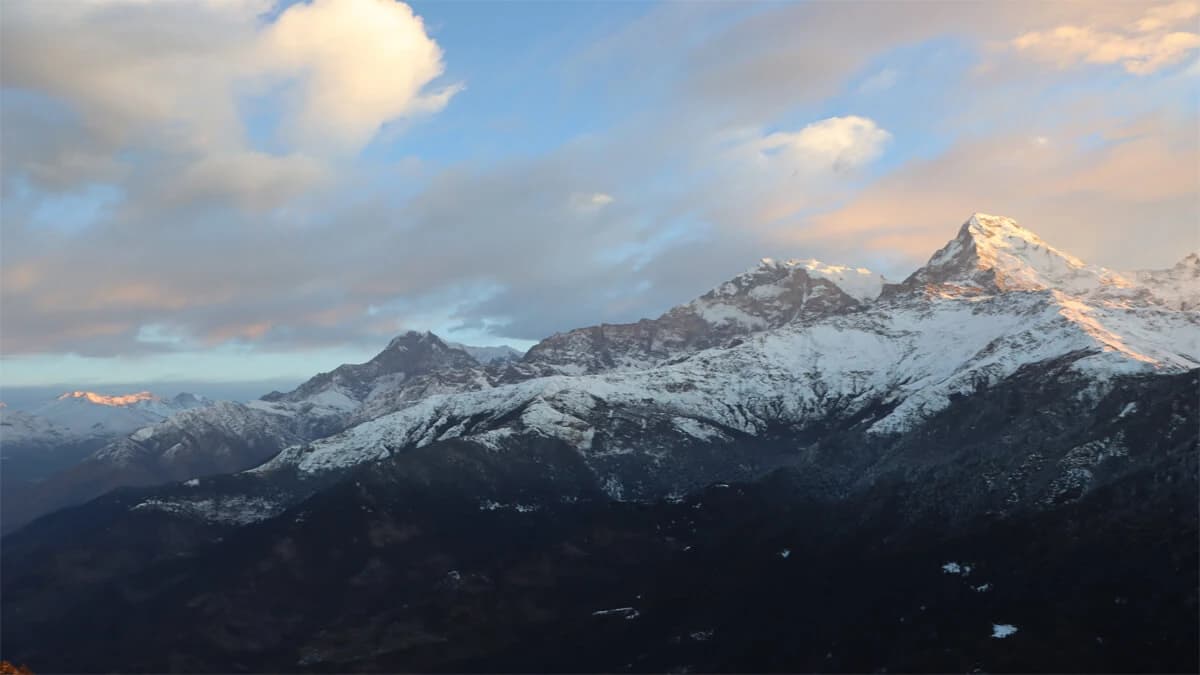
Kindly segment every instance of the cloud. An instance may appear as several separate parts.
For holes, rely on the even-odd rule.
[[[190,164],[165,187],[159,199],[175,207],[192,204],[199,200],[229,198],[242,207],[251,210],[263,210],[287,202],[330,180],[330,170],[323,164],[310,157],[298,154],[278,156],[252,151],[235,151],[223,153],[207,155]]]
[[[760,153],[764,158],[777,157],[795,169],[825,168],[835,171],[855,168],[873,161],[882,153],[883,147],[891,138],[891,134],[881,128],[872,120],[857,116],[828,118],[808,125],[796,132],[776,132],[768,135],[756,144]]]
[[[1099,28],[1088,25],[1060,25],[1050,30],[1025,32],[1011,41],[1013,49],[1065,69],[1082,63],[1097,64],[1120,64],[1127,72],[1137,75],[1147,75],[1184,60],[1192,51],[1200,47],[1200,34],[1178,28],[1195,28],[1200,5],[1192,2],[1179,2],[1172,4],[1149,7],[1142,17],[1128,25]]]
[[[407,5],[387,0],[317,0],[310,4],[294,4],[261,33],[255,54],[261,68],[302,79],[292,119],[289,123],[289,140],[298,147],[336,146],[355,150],[363,145],[388,121],[438,112],[463,85],[451,85],[427,94],[424,89],[444,71],[441,48],[426,34],[423,22]]]
[[[312,165],[360,151],[385,124],[426,116],[442,109],[462,85],[433,86],[444,70],[441,50],[409,6],[390,0],[323,0],[293,4],[268,22],[272,2],[226,2],[222,0],[159,3],[118,0],[83,2],[43,2],[16,0],[6,3],[0,31],[0,83],[6,88],[5,114],[20,116],[6,123],[5,141],[16,140],[17,153],[6,153],[5,179],[25,178],[46,189],[70,189],[86,181],[113,178],[154,163],[152,174],[177,169],[198,189],[232,188],[236,199],[260,208],[268,198],[246,199],[235,182],[212,174],[225,167],[283,199],[312,185],[320,171]],[[246,100],[278,109],[278,130],[252,128],[244,109]],[[53,111],[53,123],[36,120]],[[70,145],[55,139],[66,132]],[[270,158],[261,147],[272,146]]]

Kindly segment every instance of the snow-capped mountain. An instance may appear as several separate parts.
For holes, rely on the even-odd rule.
[[[56,399],[31,410],[31,414],[40,418],[75,435],[105,436],[128,433],[141,427],[158,422],[178,412],[203,406],[212,403],[208,399],[184,392],[170,398],[161,398],[147,391],[121,395],[109,395],[88,391],[72,391],[61,394]]]
[[[823,264],[813,259],[777,261],[766,257],[755,267],[688,303],[672,309],[656,319],[645,319],[631,324],[604,324],[553,335],[530,348],[516,371],[521,379],[539,375],[580,375],[650,367],[706,348],[727,346],[731,341],[756,332],[851,311],[875,299],[886,280],[865,269]]]
[[[177,413],[202,408],[212,402],[202,397],[182,393],[170,398],[160,398],[148,392],[119,395],[109,395],[86,391],[70,391],[36,407],[31,411],[19,411],[0,405],[0,460],[4,461],[2,474],[4,506],[2,516],[5,527],[20,520],[23,513],[36,514],[73,502],[40,498],[39,493],[55,494],[62,493],[53,486],[63,480],[57,474],[72,471],[76,465],[105,443],[142,427],[160,422]],[[108,489],[127,483],[108,484],[96,483],[95,490]]]
[[[328,373],[319,374],[287,394],[272,393],[249,405],[268,411],[302,416],[309,420],[310,436],[316,437],[400,408],[424,397],[440,393],[463,391],[492,386],[483,365],[465,350],[450,346],[431,333],[410,331],[393,339],[384,350],[366,363],[343,365]]]
[[[454,342],[445,342],[447,346],[467,352],[473,358],[482,365],[492,365],[520,360],[525,353],[507,345],[489,346],[475,346]]]
[[[998,383],[1037,363],[1070,362],[1069,373],[1083,384],[1079,395],[1098,399],[1113,376],[1137,373],[1177,373],[1200,367],[1200,314],[1150,302],[1132,305],[1139,284],[1103,268],[1090,266],[1051,247],[1009,219],[977,214],[964,224],[957,237],[902,283],[890,286],[876,301],[884,282],[858,269],[852,282],[813,274],[815,263],[766,263],[659,319],[624,326],[587,329],[553,337],[531,349],[524,363],[553,363],[588,374],[542,377],[474,392],[437,395],[334,436],[285,451],[258,471],[292,467],[318,473],[385,457],[398,450],[458,437],[493,445],[500,439],[532,435],[561,439],[577,448],[602,473],[611,456],[640,455],[646,460],[637,470],[676,476],[688,457],[666,458],[685,441],[795,433],[866,417],[870,434],[902,434],[947,407],[952,399]],[[739,341],[648,368],[597,370],[670,355],[668,346],[718,343],[740,333]],[[613,341],[613,330],[647,339]],[[621,358],[611,358],[614,343],[623,349]]]
[[[976,214],[922,267],[897,284],[857,267],[772,259],[654,320],[582,329],[549,337],[518,360],[488,364],[429,333],[406,333],[366,364],[347,365],[249,405],[222,403],[180,413],[100,449],[55,486],[71,498],[29,503],[25,519],[119,485],[139,485],[35,521],[4,539],[5,642],[65,671],[89,664],[71,657],[112,626],[146,671],[186,662],[200,668],[367,670],[529,670],[521,656],[553,634],[569,645],[555,662],[576,669],[578,644],[610,658],[612,669],[725,669],[770,634],[789,646],[804,635],[802,667],[822,671],[863,632],[861,617],[887,602],[886,622],[903,628],[892,647],[916,651],[888,666],[919,671],[991,666],[1014,671],[1041,660],[997,660],[1015,650],[1072,650],[1060,667],[1108,668],[1113,643],[1128,655],[1194,653],[1200,315],[1188,299],[1200,292],[1195,255],[1168,270],[1120,273],[1078,261],[1007,218]],[[827,596],[834,582],[842,613],[815,615],[794,598]],[[720,589],[721,610],[680,601]],[[884,669],[874,661],[842,656],[841,670]],[[1021,627],[995,652],[993,626]],[[731,661],[699,659],[713,645],[736,657]],[[251,646],[229,657],[230,630]],[[1063,614],[1085,629],[1063,636]],[[320,621],[279,622],[292,615],[319,616]]]
[[[30,444],[45,446],[71,441],[106,438],[129,433],[141,427],[159,422],[178,412],[208,405],[212,401],[184,392],[166,400],[145,391],[126,395],[109,395],[86,391],[70,391],[28,411],[19,411],[0,406],[0,442],[10,446]]]
[[[767,260],[709,292],[652,320],[580,329],[548,337],[515,362],[506,359],[488,365],[431,334],[410,332],[396,338],[372,361],[319,374],[290,393],[273,393],[258,401],[207,408],[140,431],[95,453],[99,464],[153,464],[152,475],[185,477],[187,470],[164,470],[174,456],[192,458],[182,466],[226,470],[281,450],[254,475],[335,473],[412,448],[458,439],[496,448],[515,448],[532,438],[553,438],[574,447],[610,494],[633,498],[683,490],[719,478],[734,465],[760,470],[782,460],[731,455],[698,472],[689,448],[741,442],[765,443],[816,434],[822,429],[856,424],[872,436],[895,436],[918,428],[957,399],[1035,368],[1066,367],[1061,376],[1078,383],[1080,398],[1099,401],[1114,380],[1128,375],[1178,373],[1200,367],[1200,314],[1166,300],[1196,292],[1195,256],[1168,271],[1125,275],[1087,264],[1055,248],[1008,218],[977,214],[964,223],[955,237],[903,282],[893,284],[863,268],[800,260]],[[248,437],[256,439],[250,452],[233,452]],[[214,453],[223,457],[217,464],[198,459]]]
[[[288,393],[272,392],[259,400],[242,403],[224,401],[197,407],[165,419],[156,413],[165,408],[206,402],[184,394],[165,402],[144,393],[122,397],[106,397],[85,392],[66,394],[45,410],[69,419],[93,420],[72,410],[89,405],[124,411],[122,434],[98,436],[112,439],[81,462],[26,489],[3,513],[4,527],[11,528],[42,513],[87,500],[117,487],[150,484],[242,470],[258,465],[285,447],[333,434],[361,422],[402,408],[427,396],[493,386],[482,364],[463,349],[452,348],[430,333],[409,332],[394,338],[380,354],[364,364],[348,364],[315,376]]]
[[[1173,267],[1165,270],[1137,270],[1128,275],[1147,289],[1160,303],[1172,308],[1185,311],[1200,311],[1200,255],[1194,252],[1189,254]]]

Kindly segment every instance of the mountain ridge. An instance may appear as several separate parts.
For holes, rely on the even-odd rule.
[[[502,446],[533,434],[559,438],[578,447],[602,474],[608,465],[630,464],[634,471],[670,472],[687,458],[639,466],[621,445],[647,425],[660,431],[657,446],[754,436],[779,423],[798,429],[873,412],[872,433],[898,433],[978,387],[1003,380],[1029,363],[1069,356],[1077,371],[1101,380],[1118,373],[1188,370],[1200,362],[1199,317],[1158,299],[1154,285],[1177,284],[1200,292],[1200,282],[1186,260],[1170,269],[1132,279],[1087,264],[1052,247],[1010,219],[974,213],[951,241],[902,282],[893,284],[861,267],[828,265],[811,259],[763,260],[748,271],[655,318],[628,324],[604,324],[549,336],[518,359],[485,364],[431,333],[410,331],[396,337],[372,360],[320,373],[287,394],[274,392],[257,401],[200,411],[160,433],[152,426],[97,452],[94,461],[138,468],[137,475],[192,477],[160,467],[169,456],[214,457],[207,471],[249,469],[279,452],[255,471],[351,466],[408,447],[459,437]],[[237,439],[251,429],[255,442],[249,446]],[[594,418],[601,409],[614,418],[616,423]],[[204,432],[187,434],[188,419]],[[623,480],[609,475],[615,494]]]
[[[1166,671],[1195,672],[1198,466],[1200,313],[1166,298],[1198,286],[1191,257],[1167,271],[1120,275],[1076,260],[1007,223],[975,216],[923,267],[900,284],[809,261],[761,264],[655,320],[585,328],[550,337],[519,360],[486,365],[430,333],[404,333],[369,363],[320,374],[292,392],[245,404],[222,402],[181,413],[98,450],[74,479],[97,498],[38,518],[3,539],[4,643],[12,654],[52,669],[411,671],[595,669],[678,672],[701,670],[993,671],[1137,669],[1149,661]],[[845,277],[881,286],[846,293]]]

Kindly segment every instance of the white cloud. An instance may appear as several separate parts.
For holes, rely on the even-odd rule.
[[[319,0],[291,5],[270,23],[262,19],[272,2],[94,0],[90,2],[49,2],[14,0],[4,3],[4,20],[0,25],[0,84],[35,93],[68,109],[88,141],[77,144],[97,156],[117,157],[145,151],[141,158],[170,158],[172,167],[191,167],[185,181],[237,188],[211,171],[234,163],[237,174],[275,193],[288,194],[312,184],[315,160],[325,161],[361,150],[384,125],[441,111],[460,86],[433,87],[433,81],[443,74],[442,51],[409,6],[392,0]],[[63,130],[41,125],[46,142],[26,144],[47,148],[40,156],[24,147],[5,172],[48,177],[44,184],[58,188],[64,176],[83,183],[96,178],[81,171],[78,159],[53,150],[52,137]],[[281,97],[279,157],[254,154],[246,122],[241,116],[239,97],[257,95]],[[287,179],[297,179],[294,188],[279,185]]]
[[[891,134],[877,125],[872,119],[856,116],[828,118],[808,125],[796,132],[775,132],[757,142],[757,149],[763,157],[782,162],[794,170],[829,170],[838,171],[855,168],[866,164],[878,158],[887,142],[891,139]]]
[[[1200,5],[1189,1],[1148,8],[1143,16],[1130,25],[1103,27],[1064,24],[1050,30],[1026,32],[1011,41],[1012,47],[1036,59],[1065,68],[1082,63],[1097,64],[1119,64],[1130,74],[1146,75],[1183,60],[1191,52],[1200,47],[1200,33],[1176,29],[1194,28],[1200,11]]]
[[[261,34],[258,53],[263,67],[301,78],[303,82],[290,125],[291,140],[296,146],[308,147],[332,144],[356,150],[370,140],[382,124],[391,120],[438,112],[461,87],[455,84],[427,94],[424,89],[444,71],[441,48],[426,33],[423,21],[405,4],[388,0],[317,0],[311,4],[294,4]]]

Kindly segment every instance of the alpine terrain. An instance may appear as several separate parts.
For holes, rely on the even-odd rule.
[[[64,439],[103,425],[118,432],[81,460],[30,485],[18,506],[5,499],[2,556],[3,658],[43,671],[439,671],[788,671],[1198,671],[1200,361],[1200,256],[1191,252],[1171,269],[1117,271],[1082,262],[1007,218],[976,213],[921,267],[903,280],[809,259],[770,259],[654,319],[587,327],[550,336],[525,352],[451,344],[430,333],[401,334],[373,359],[316,375],[291,392],[273,392],[249,403],[160,401],[120,420],[46,411],[5,417],[5,434]],[[93,395],[71,394],[53,405],[72,405]]]

